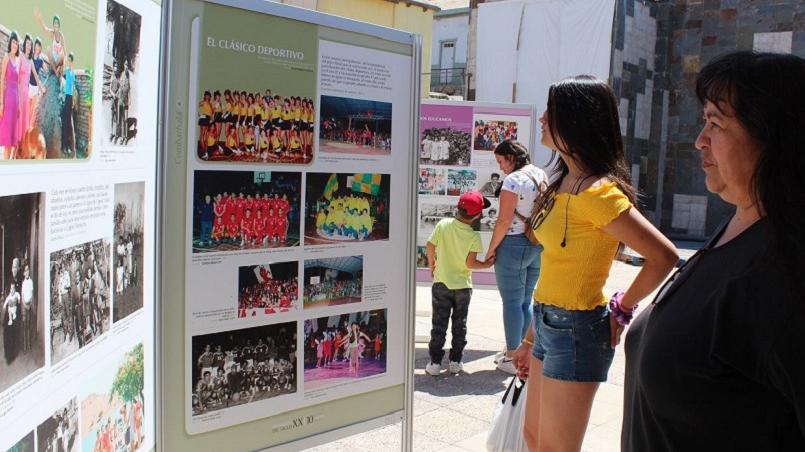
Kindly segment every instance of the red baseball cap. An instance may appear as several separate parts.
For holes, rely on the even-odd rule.
[[[475,216],[481,213],[483,209],[488,208],[491,204],[479,191],[469,191],[460,196],[457,206],[463,209],[469,216]]]

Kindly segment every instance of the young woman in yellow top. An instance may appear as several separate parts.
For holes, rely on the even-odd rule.
[[[297,131],[293,129],[290,136],[288,146],[292,156],[299,158],[303,157],[302,146]]]
[[[277,160],[281,158],[283,150],[282,142],[280,138],[280,132],[278,128],[273,128],[270,133],[269,139],[272,152],[273,152]]]
[[[237,127],[240,122],[240,93],[237,91],[232,91],[231,115],[231,123]]]
[[[250,125],[243,128],[243,151],[249,154],[253,154],[255,151],[255,136],[254,127]]]
[[[512,359],[520,375],[528,378],[528,385],[524,432],[530,450],[580,450],[595,393],[600,383],[605,380],[623,329],[638,302],[649,294],[663,281],[678,260],[674,245],[648,222],[634,206],[635,192],[631,186],[620,133],[617,105],[613,90],[604,82],[588,75],[561,80],[550,87],[546,111],[540,119],[542,126],[542,143],[558,153],[553,181],[538,202],[535,233],[544,249],[541,256],[541,270],[534,296],[534,322]],[[644,256],[645,263],[625,294],[617,293],[608,305],[603,289],[620,242]]]
[[[255,114],[255,100],[253,95],[249,94],[247,97],[247,112],[246,121],[245,125],[249,127],[255,124],[254,120]]]
[[[212,133],[214,136],[216,143],[220,137],[221,130],[222,126],[223,116],[223,108],[221,100],[221,92],[216,90],[213,94],[212,108],[213,114],[213,120]]]
[[[293,126],[293,111],[290,102],[290,100],[286,98],[283,104],[282,111],[282,126],[281,128],[282,132],[281,137],[285,146],[286,146],[287,148],[290,136],[290,131]]]
[[[239,149],[239,143],[237,130],[236,125],[232,124],[228,126],[226,141],[224,148],[224,152],[226,156],[238,155],[241,153]]]
[[[200,148],[206,151],[207,136],[212,122],[213,114],[211,102],[211,94],[208,90],[203,93],[203,98],[198,105],[198,116],[199,114],[198,124],[200,129],[199,140]]]
[[[269,153],[269,142],[268,133],[266,129],[262,129],[259,136],[258,145],[259,153],[260,157],[264,162],[267,161]]]

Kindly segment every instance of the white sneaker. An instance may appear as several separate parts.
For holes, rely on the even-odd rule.
[[[505,357],[506,353],[505,351],[501,351],[499,352],[498,352],[494,355],[493,362],[496,364],[502,359]]]
[[[497,364],[497,369],[515,376],[517,372],[515,368],[511,359],[503,357]]]
[[[457,374],[461,372],[463,369],[463,364],[462,362],[450,361],[448,367],[449,372],[453,374]]]
[[[442,369],[440,364],[430,362],[425,368],[425,372],[430,375],[433,376],[439,376]]]

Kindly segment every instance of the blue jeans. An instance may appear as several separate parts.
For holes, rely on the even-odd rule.
[[[201,220],[201,242],[207,243],[211,241],[211,234],[213,225],[212,221]]]
[[[531,323],[532,315],[533,292],[540,273],[540,255],[542,251],[542,246],[533,246],[523,234],[506,235],[496,250],[496,258],[494,266],[497,285],[503,304],[503,319],[507,350],[512,351],[516,349],[525,335]]]
[[[610,345],[611,341],[609,315],[606,305],[588,311],[568,310],[554,306],[537,303],[534,307],[534,343],[532,355],[543,363],[543,376],[559,380],[581,382],[605,382],[614,356],[614,350]]]

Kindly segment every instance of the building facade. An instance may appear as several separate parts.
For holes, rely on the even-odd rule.
[[[469,31],[469,17],[470,9],[468,0],[461,1],[453,0],[441,1],[435,0],[432,2],[443,9],[438,12],[434,13],[430,74],[430,91],[442,93],[449,95],[466,97],[468,43]]]

